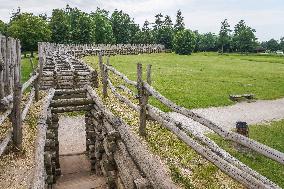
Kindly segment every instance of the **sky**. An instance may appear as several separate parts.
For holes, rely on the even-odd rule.
[[[164,15],[170,15],[173,21],[175,21],[175,16],[178,9],[182,11],[186,27],[192,30],[197,30],[202,33],[211,32],[218,33],[221,21],[227,18],[232,29],[236,23],[242,19],[251,27],[256,30],[256,37],[261,41],[270,40],[268,39],[274,38],[278,40],[282,37],[284,37],[284,0],[198,0],[129,0],[0,0],[0,19],[7,23],[11,15],[12,11],[20,7],[23,12],[32,12],[36,14],[45,13],[50,16],[53,9],[58,8],[64,8],[68,4],[72,7],[76,7],[86,12],[95,11],[98,6],[111,12],[115,10],[115,9],[122,10],[134,18],[136,23],[143,25],[144,21],[147,20],[153,23],[155,14],[161,13]]]

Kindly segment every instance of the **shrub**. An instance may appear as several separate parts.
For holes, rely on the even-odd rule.
[[[195,43],[196,37],[194,33],[190,30],[181,30],[183,31],[179,31],[175,34],[173,42],[174,46],[174,49],[175,53],[182,55],[187,55],[192,53],[195,47]]]

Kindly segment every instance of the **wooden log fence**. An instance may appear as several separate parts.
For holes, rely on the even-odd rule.
[[[21,81],[21,52],[20,41],[9,37],[0,36],[0,126],[11,114],[12,122],[12,130],[8,130],[8,132],[4,138],[0,143],[0,157],[6,149],[10,141],[13,141],[13,146],[17,149],[21,149],[22,143],[22,123],[25,119],[36,93],[38,101],[38,83],[34,82],[38,79],[38,74],[36,73],[26,82],[22,86]],[[29,98],[22,112],[21,109],[22,95],[32,84],[35,89],[31,90]]]
[[[152,106],[146,104],[148,117],[153,118],[177,135],[178,137],[204,157],[213,163],[223,171],[249,188],[280,188],[275,184],[268,179],[250,168],[232,156],[207,137],[182,123],[175,121],[163,112]],[[250,148],[270,158],[282,163],[283,153],[280,152],[257,142],[253,140],[229,131],[218,132],[218,128],[220,131],[220,127],[214,124],[215,130],[212,126],[213,122],[209,127],[208,124],[209,120],[204,121],[205,119],[198,115],[194,114],[189,110],[179,106],[167,99],[150,86],[151,83],[150,68],[147,68],[147,83],[142,80],[142,86],[139,84],[141,76],[141,65],[138,64],[138,78],[137,82],[129,80],[125,75],[119,72],[111,66],[103,65],[114,74],[124,80],[127,84],[136,86],[138,89],[138,96],[141,100],[141,96],[139,94],[142,87],[147,92],[143,95],[151,95],[173,110],[184,115],[206,126],[225,138],[237,142]],[[108,84],[114,96],[137,112],[141,112],[141,105],[139,99],[139,106],[135,105],[132,101],[117,92],[117,88],[121,88],[121,86],[116,88],[108,78]],[[131,90],[124,86],[123,85],[123,90],[130,94],[134,94]],[[197,138],[192,139],[186,134],[189,133]],[[236,140],[236,138],[238,139],[242,138],[242,141]],[[142,119],[147,120],[144,116]],[[141,114],[140,116],[140,123],[141,121]],[[143,137],[144,133],[142,133]]]

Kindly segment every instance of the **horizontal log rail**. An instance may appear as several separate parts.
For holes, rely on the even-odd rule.
[[[122,73],[118,71],[114,68],[110,66],[104,65],[107,69],[108,70],[112,72],[116,75],[122,79],[128,84],[135,86],[137,86],[137,82],[133,81],[129,79],[128,78],[128,77],[123,74]]]
[[[35,157],[35,165],[33,174],[33,178],[29,188],[34,189],[44,188],[45,184],[45,174],[46,176],[44,165],[44,149],[46,137],[47,126],[46,122],[48,117],[49,109],[50,104],[55,92],[55,89],[51,88],[48,92],[48,94],[44,100],[44,103],[43,103],[41,112],[40,117],[38,121],[37,132],[37,136],[35,144],[36,144]]]
[[[213,163],[219,162],[218,163],[218,167],[223,164],[219,160],[221,158],[225,160],[227,164],[231,164],[235,168],[239,169],[238,171],[245,173],[245,175],[249,174],[251,179],[251,177],[256,178],[262,187],[267,188],[281,188],[262,175],[248,167],[248,166],[241,162],[237,159],[232,156],[227,152],[221,148],[213,141],[201,133],[184,124],[180,122],[175,121],[175,120],[165,113],[154,107],[148,104],[147,109],[150,117],[157,121],[161,124],[171,124],[171,127],[175,127],[183,132],[187,133],[188,132],[192,134],[196,139],[200,141],[202,146],[208,150],[212,151],[215,155],[214,154],[215,160],[218,155],[218,159],[213,162],[212,159],[208,158],[206,154],[202,153],[200,154]],[[126,104],[131,108],[137,112],[140,112],[140,107],[131,102],[130,100],[118,93],[113,85],[109,79],[108,83],[110,88],[112,92],[115,96],[117,98],[122,102]],[[232,177],[237,180],[246,185],[250,185],[251,188],[256,184],[250,184],[246,181],[243,181],[244,177],[240,180],[239,176],[232,175],[232,171],[231,173],[226,170],[224,171],[224,167],[220,170],[222,170]],[[195,150],[196,144],[188,145]],[[126,91],[133,93],[129,88],[125,87]]]
[[[206,119],[190,110],[183,107],[177,105],[162,95],[158,92],[151,86],[147,83],[143,81],[143,85],[147,91],[149,93],[155,98],[168,107],[172,110],[194,120],[195,121],[207,127],[215,132],[219,135],[229,140],[236,142],[249,148],[261,154],[282,164],[284,164],[284,153],[283,153],[263,144],[260,143],[254,140],[248,138],[244,136],[224,129],[207,119]]]
[[[28,81],[25,82],[22,86],[22,92],[23,94],[25,90],[38,78],[39,74],[40,73],[36,73],[36,74],[30,77]]]
[[[145,82],[143,82],[143,86],[148,93],[155,98],[168,107],[172,110],[194,120],[195,121],[207,127],[215,132],[219,135],[227,139],[235,142],[245,146],[261,154],[282,164],[284,164],[284,153],[281,152],[270,147],[248,138],[242,135],[229,131],[223,129],[219,126],[209,120],[208,120],[186,108],[179,106],[162,95],[152,87],[152,86]],[[137,86],[137,82],[130,80],[123,74],[119,72],[114,68],[110,66],[104,65],[106,68],[114,73],[124,80],[126,83],[131,84]]]

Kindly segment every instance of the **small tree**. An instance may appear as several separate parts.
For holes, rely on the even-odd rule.
[[[194,33],[190,30],[182,30],[180,31],[179,31],[175,34],[173,42],[174,46],[174,49],[177,54],[185,55],[190,54],[192,53],[195,47],[195,43],[196,37]]]

